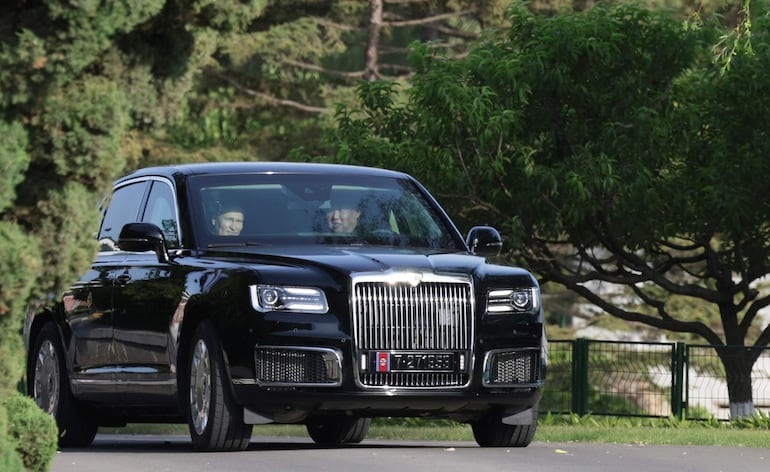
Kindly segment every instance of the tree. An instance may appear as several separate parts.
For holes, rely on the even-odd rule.
[[[113,179],[138,166],[186,161],[284,158],[290,146],[305,142],[310,150],[320,141],[319,110],[334,110],[331,104],[351,98],[354,81],[365,75],[376,77],[402,73],[407,43],[427,30],[452,52],[461,52],[468,38],[476,37],[483,22],[492,23],[500,1],[398,1],[388,3],[347,0],[226,0],[68,1],[52,0],[44,2],[11,1],[0,4],[0,162],[4,171],[0,179],[0,269],[0,320],[3,349],[19,353],[21,321],[26,307],[56,297],[78,277],[92,260],[95,248],[93,234],[99,218],[97,206]],[[16,385],[20,357],[1,356],[0,385]],[[384,53],[396,53],[393,62],[382,60]]]
[[[195,74],[213,53],[218,36],[241,26],[239,20],[257,16],[263,2],[184,0],[111,1],[103,2],[53,0],[45,2],[10,1],[0,4],[0,167],[4,171],[0,179],[0,347],[0,387],[15,388],[22,372],[21,326],[26,306],[55,297],[81,274],[91,261],[96,248],[93,233],[98,222],[97,204],[114,178],[136,165],[149,150],[136,142],[148,133],[159,130],[178,116]]]
[[[309,154],[328,152],[322,138],[325,127],[332,126],[336,103],[355,103],[355,87],[360,80],[404,81],[411,75],[412,69],[407,61],[408,45],[415,40],[431,41],[432,46],[452,56],[462,56],[484,27],[498,26],[504,21],[503,10],[509,0],[366,0],[283,0],[268,3],[262,15],[252,20],[248,29],[222,36],[217,51],[205,68],[186,110],[185,117],[168,133],[172,142],[193,150],[216,148],[230,154],[237,152],[267,160],[283,160],[299,142]]]
[[[506,255],[537,273],[543,283],[555,283],[572,290],[615,317],[674,332],[695,334],[713,345],[736,347],[717,351],[726,370],[732,416],[753,414],[750,371],[762,348],[770,343],[770,328],[759,325],[758,311],[770,305],[770,295],[758,285],[770,272],[770,201],[761,197],[770,186],[767,157],[770,153],[770,81],[762,71],[768,70],[770,54],[766,15],[755,20],[752,39],[754,54],[737,53],[728,71],[713,61],[713,48],[725,30],[714,23],[684,23],[665,13],[627,5],[595,7],[583,12],[552,17],[539,16],[516,4],[510,11],[511,28],[504,35],[487,35],[462,61],[444,57],[420,44],[413,58],[417,69],[405,105],[394,101],[396,85],[382,82],[360,84],[362,110],[340,107],[330,138],[338,160],[403,169],[421,178],[461,220],[492,224],[507,232]],[[688,309],[688,299],[707,303],[717,310],[722,325],[715,330]],[[591,280],[629,290],[634,299],[625,304],[584,285]]]

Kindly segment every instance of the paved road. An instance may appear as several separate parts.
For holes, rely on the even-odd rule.
[[[58,452],[52,464],[51,472],[126,472],[265,471],[276,472],[309,471],[318,472],[327,471],[344,472],[358,470],[365,472],[394,471],[448,472],[559,471],[580,472],[623,471],[663,472],[766,471],[770,465],[770,449],[726,447],[676,446],[640,446],[605,444],[534,442],[526,449],[480,448],[472,442],[430,442],[366,440],[359,445],[344,448],[328,449],[314,445],[310,439],[300,438],[253,437],[248,451],[233,453],[196,453],[191,450],[187,436],[99,435],[91,448]]]

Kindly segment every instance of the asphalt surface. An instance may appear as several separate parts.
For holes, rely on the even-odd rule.
[[[151,471],[163,472],[226,471],[331,471],[340,472],[358,470],[366,472],[392,471],[457,472],[546,471],[594,472],[607,471],[682,472],[686,471],[709,472],[713,471],[742,472],[769,470],[770,462],[770,449],[709,446],[667,446],[573,443],[553,443],[533,442],[528,448],[480,448],[473,442],[427,442],[383,440],[365,440],[361,444],[339,448],[326,448],[315,445],[309,438],[283,438],[254,436],[247,452],[201,453],[193,451],[188,437],[151,435],[98,435],[91,448],[58,451],[51,467],[51,472],[128,472]]]

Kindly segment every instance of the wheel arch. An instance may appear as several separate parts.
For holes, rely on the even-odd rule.
[[[191,299],[186,308],[183,322],[181,326],[177,351],[176,363],[177,373],[177,388],[180,404],[186,414],[189,407],[189,402],[186,396],[189,389],[189,358],[193,336],[200,323],[209,322],[218,337],[224,363],[226,385],[233,397],[237,398],[233,387],[228,354],[222,342],[222,335],[221,330],[216,321],[215,310],[206,304],[196,303]]]
[[[26,379],[25,386],[27,395],[31,393],[30,384],[32,378],[31,371],[34,367],[33,357],[35,344],[44,326],[50,322],[54,325],[58,334],[58,338],[64,357],[66,368],[71,372],[71,364],[66,347],[71,334],[68,329],[62,329],[67,325],[64,325],[54,309],[47,307],[41,311],[31,316],[31,320],[28,324],[25,342],[25,347],[26,351],[25,356],[26,370],[25,368]]]

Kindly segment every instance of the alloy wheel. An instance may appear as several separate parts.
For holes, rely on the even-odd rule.
[[[35,364],[34,379],[34,390],[33,394],[36,404],[42,409],[50,414],[54,414],[56,411],[60,394],[60,383],[59,360],[54,345],[50,340],[46,339],[42,343],[38,352]]]
[[[209,419],[209,414],[211,391],[211,366],[209,354],[206,343],[202,340],[198,340],[195,346],[191,362],[190,375],[190,405],[192,421],[194,427],[197,434],[202,435],[206,429]]]

